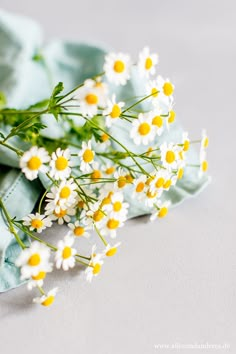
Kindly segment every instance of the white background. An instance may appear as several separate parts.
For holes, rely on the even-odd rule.
[[[31,304],[32,295],[23,287],[0,295],[0,353],[5,354],[37,353],[133,354],[170,353],[179,352],[192,353],[236,353],[235,324],[236,313],[235,298],[236,245],[235,218],[235,130],[236,126],[235,89],[236,40],[235,1],[204,0],[148,1],[109,0],[63,1],[1,0],[2,8],[34,17],[44,26],[46,42],[55,37],[104,43],[118,50],[129,52],[134,55],[146,44],[160,54],[160,72],[173,80],[176,86],[176,109],[178,117],[194,139],[199,137],[203,127],[208,130],[210,137],[209,162],[213,182],[202,194],[171,211],[168,218],[151,224],[142,218],[130,221],[120,232],[121,252],[109,261],[100,277],[89,286],[74,270],[70,273],[58,273],[49,282],[49,287],[60,286],[60,291],[56,303],[51,308],[45,309]],[[231,350],[177,350],[155,349],[154,344],[190,344],[207,342],[213,344],[231,343]]]

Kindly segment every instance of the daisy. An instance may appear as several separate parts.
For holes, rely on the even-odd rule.
[[[93,168],[95,154],[91,147],[91,141],[90,139],[87,143],[83,141],[82,144],[82,149],[78,154],[81,160],[80,169],[83,172],[88,173],[92,171],[92,166]]]
[[[111,176],[115,173],[116,169],[116,166],[114,164],[108,163],[107,164],[102,166],[102,170],[104,173],[105,174],[109,176]]]
[[[159,99],[159,95],[160,91],[158,81],[156,80],[150,80],[146,85],[146,94],[149,95],[147,96],[152,95],[150,98],[155,102],[156,101]]]
[[[154,127],[155,133],[156,135],[161,136],[162,132],[163,134],[164,126],[164,119],[161,115],[161,111],[157,109],[154,111],[149,113],[152,115],[152,126]]]
[[[164,95],[168,97],[172,96],[172,95],[174,91],[174,86],[170,81],[169,79],[164,79],[160,76],[158,76],[157,79],[157,83],[159,91],[163,93]]]
[[[48,168],[48,167],[44,164],[49,162],[50,158],[48,152],[43,148],[42,147],[38,148],[37,146],[33,146],[30,150],[26,151],[20,159],[20,167],[25,175],[27,179],[32,180],[36,179],[38,177],[38,173],[41,172],[47,172]]]
[[[116,182],[114,184],[115,189],[120,189],[124,188],[127,184],[126,174],[123,170],[122,168],[118,168],[118,170],[114,172],[114,177],[116,180]]]
[[[69,223],[68,226],[70,228],[69,235],[77,237],[84,237],[88,238],[90,235],[88,231],[87,230],[91,229],[87,226],[82,225],[80,221],[76,220],[75,223]]]
[[[60,212],[60,209],[64,210],[76,204],[78,199],[77,186],[73,179],[72,178],[68,180],[63,180],[58,187],[53,186],[50,191],[50,192],[46,194],[47,199],[46,200],[48,203],[47,207],[48,209],[53,208],[56,212]]]
[[[206,130],[203,130],[202,132],[201,147],[202,149],[206,149],[208,147],[209,143],[209,139],[206,133]]]
[[[118,217],[118,218],[124,216],[126,220],[126,218],[128,213],[129,204],[124,202],[124,197],[122,193],[118,192],[114,193],[110,196],[110,203],[105,206],[105,211],[107,211],[109,215],[109,217],[115,218]]]
[[[169,130],[169,125],[173,123],[174,123],[176,115],[175,111],[171,109],[169,112],[167,119],[167,127]]]
[[[140,178],[134,180],[133,184],[134,186],[133,197],[137,197],[138,199],[142,198],[142,194],[146,192],[146,188],[147,188],[146,184],[147,178],[145,175],[143,175],[139,177]]]
[[[162,194],[162,190],[158,190],[158,191],[156,190],[154,191],[150,188],[149,187],[145,194],[144,201],[145,205],[149,206],[147,207],[151,207],[156,203],[157,197],[158,199],[161,195]]]
[[[64,238],[64,240],[60,240],[57,245],[58,250],[57,250],[55,254],[55,258],[56,268],[58,269],[62,268],[65,271],[67,271],[75,266],[75,261],[76,249],[72,248],[72,246],[74,243],[75,238],[67,234]]]
[[[51,177],[55,179],[56,180],[62,180],[66,179],[70,176],[72,163],[70,160],[70,151],[69,149],[63,150],[61,148],[57,148],[57,150],[56,151],[52,153],[52,158],[50,162],[50,165],[51,169],[49,173]]]
[[[158,55],[156,54],[152,54],[150,53],[150,49],[147,47],[145,47],[140,53],[139,55],[138,68],[141,76],[146,76],[147,78],[150,74],[151,75],[155,74],[156,69],[155,67],[158,62]]]
[[[188,136],[188,132],[183,132],[182,137],[183,151],[185,152],[189,150],[190,145],[190,141]]]
[[[91,282],[93,278],[99,274],[101,270],[101,268],[104,262],[103,263],[104,254],[96,254],[95,252],[96,248],[96,244],[92,247],[91,258],[89,265],[86,269],[85,272],[86,276],[86,280],[89,282]]]
[[[36,276],[42,271],[46,272],[50,272],[52,269],[52,265],[49,261],[50,255],[50,248],[45,245],[44,244],[37,241],[33,241],[29,248],[24,248],[26,249],[22,250],[20,254],[16,260],[15,265],[20,268],[21,272],[21,280],[28,279],[32,276]]]
[[[47,227],[51,227],[52,225],[51,219],[50,218],[45,216],[46,215],[41,215],[38,213],[34,214],[30,214],[22,219],[23,221],[23,225],[28,226],[29,226],[30,231],[34,231],[34,230],[39,233],[41,233]]]
[[[103,177],[102,172],[101,170],[98,162],[94,162],[93,166],[93,170],[91,172],[91,180],[95,182],[98,181]],[[96,189],[96,184],[95,187]]]
[[[169,171],[165,169],[160,169],[155,175],[151,181],[150,184],[150,190],[154,192],[154,191],[158,191],[164,189],[164,186],[166,182],[170,177],[171,175]]]
[[[170,203],[171,202],[167,201],[163,203],[160,202],[156,204],[157,207],[154,213],[151,215],[150,220],[153,221],[157,218],[162,218],[166,216],[168,212],[168,208],[170,204]]]
[[[106,213],[102,206],[101,206],[99,202],[94,202],[96,203],[90,204],[90,209],[81,213],[81,218],[85,224],[86,225],[90,226],[94,224],[96,224],[98,227],[100,224],[106,216]]]
[[[34,298],[33,301],[34,303],[41,304],[41,305],[46,307],[52,305],[54,303],[55,297],[58,291],[58,288],[53,288],[53,289],[48,292],[48,293],[43,295],[40,297]]]
[[[206,151],[203,149],[201,149],[200,152],[200,169],[199,174],[200,178],[204,173],[206,173],[208,169],[208,162],[206,158]]]
[[[105,123],[107,127],[111,127],[112,123],[118,118],[119,118],[122,112],[122,108],[124,107],[125,103],[123,102],[116,102],[116,100],[115,95],[113,95],[111,100],[108,100],[107,108],[103,111],[103,115],[106,116],[106,120]]]
[[[117,252],[117,248],[121,245],[120,241],[119,243],[117,243],[114,245],[107,244],[105,250],[103,252],[104,256],[110,257],[116,254]]]
[[[59,225],[61,225],[65,222],[70,222],[71,218],[70,216],[74,216],[76,213],[75,207],[70,207],[66,209],[61,209],[63,208],[58,209],[57,206],[55,206],[47,204],[45,208],[46,211],[45,214],[50,216],[50,219],[54,221],[57,220]]]
[[[101,93],[99,88],[94,81],[94,80],[89,79],[84,82],[84,85],[77,90],[76,93],[75,99],[77,99],[79,103],[80,109],[81,114],[90,117],[92,117],[96,115],[98,110],[98,106],[101,104],[100,99],[100,97]]]
[[[100,232],[102,236],[106,236],[107,235],[111,237],[111,238],[115,238],[116,237],[117,229],[122,227],[124,225],[124,221],[127,219],[125,215],[118,215],[114,217],[110,216],[104,219],[104,221],[101,225],[100,228]]]
[[[137,145],[141,145],[140,144],[146,145],[153,140],[155,136],[155,132],[154,127],[152,124],[152,116],[148,113],[139,113],[138,118],[134,120],[132,124],[132,128],[130,133],[130,137],[135,141],[133,142]]]
[[[124,54],[120,53],[109,53],[105,58],[104,70],[107,78],[109,82],[111,82],[117,85],[125,85],[128,79],[129,81],[130,78],[130,73],[131,63],[129,55]]]
[[[173,169],[178,169],[179,165],[180,157],[179,153],[181,148],[173,143],[169,143],[168,146],[166,142],[160,146],[161,156],[161,160],[163,164],[163,166],[170,170]]]
[[[28,281],[27,286],[28,290],[32,290],[35,287],[42,287],[47,273],[46,272],[41,270],[37,275],[30,277],[32,278]]]

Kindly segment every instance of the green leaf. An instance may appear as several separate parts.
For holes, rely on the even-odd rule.
[[[6,106],[7,101],[6,98],[5,94],[1,91],[0,92],[0,109]]]

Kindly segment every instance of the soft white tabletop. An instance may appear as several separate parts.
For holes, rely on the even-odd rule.
[[[208,130],[210,137],[209,159],[212,184],[196,198],[188,201],[171,211],[168,218],[155,223],[147,223],[144,218],[132,220],[120,231],[121,251],[117,256],[111,259],[100,276],[91,285],[83,281],[76,271],[69,273],[57,273],[49,282],[49,287],[60,286],[60,292],[54,306],[46,309],[31,304],[32,294],[23,286],[0,296],[0,354],[58,353],[84,354],[140,354],[184,352],[189,353],[236,353],[235,323],[236,301],[235,285],[236,259],[235,204],[235,131],[236,127],[235,104],[236,23],[235,19],[236,5],[234,0],[179,0],[119,1],[105,0],[75,1],[71,0],[63,1],[1,0],[1,6],[5,9],[31,16],[42,23],[47,39],[56,37],[105,43],[118,50],[127,51],[134,55],[146,44],[160,53],[160,70],[163,75],[172,79],[176,86],[176,110],[179,118],[192,137],[199,137],[202,127]],[[161,344],[231,344],[231,349],[191,349],[174,350],[155,347]]]

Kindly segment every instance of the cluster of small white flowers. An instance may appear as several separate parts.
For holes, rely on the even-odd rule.
[[[41,202],[38,213],[28,215],[22,219],[22,226],[30,232],[40,233],[55,222],[60,225],[66,223],[68,228],[65,237],[54,246],[42,240],[33,242],[30,246],[23,249],[16,262],[21,271],[21,278],[29,280],[28,288],[38,287],[42,296],[33,300],[47,307],[53,303],[57,288],[45,293],[42,287],[47,273],[52,271],[54,263],[56,268],[66,271],[80,263],[86,266],[85,276],[89,282],[99,274],[106,257],[113,256],[121,243],[110,244],[110,240],[116,238],[118,229],[122,227],[127,219],[130,206],[125,199],[125,190],[128,185],[130,196],[149,208],[152,220],[165,217],[168,213],[169,201],[162,202],[162,194],[169,191],[183,176],[187,163],[186,155],[191,143],[186,132],[182,134],[181,141],[173,142],[168,139],[158,145],[158,139],[166,129],[167,134],[171,124],[175,121],[175,113],[173,109],[173,99],[174,85],[160,76],[154,77],[158,60],[157,54],[151,54],[149,48],[144,48],[140,54],[137,64],[132,64],[130,55],[111,53],[105,57],[104,72],[107,82],[102,82],[101,77],[87,80],[76,90],[72,100],[78,103],[79,115],[94,126],[97,134],[101,133],[99,142],[95,137],[82,142],[76,153],[68,148],[64,150],[59,147],[50,155],[44,147],[34,146],[20,157],[20,166],[27,179],[33,180],[42,174],[47,175],[50,186],[44,195],[45,209],[41,214]],[[144,87],[145,97],[128,107],[126,103],[116,99],[115,93],[109,92],[109,83],[124,86],[131,77],[133,65],[137,67],[138,75],[147,81]],[[143,148],[142,153],[132,152],[125,148],[123,153],[114,149],[111,144],[113,138],[109,130],[118,119],[127,121],[131,124],[130,136],[135,144]],[[89,238],[92,232],[96,232],[105,249],[99,253],[95,253],[97,245],[93,246],[89,255],[83,256],[79,253],[76,241],[82,237]],[[205,151],[208,144],[208,139],[204,130],[201,143],[200,164],[200,173],[206,172],[207,166]],[[133,107],[145,100],[148,100],[150,109],[137,113]],[[102,125],[96,126],[92,119],[99,115]],[[126,164],[126,157],[132,158],[133,164]],[[119,137],[114,137],[114,142],[119,143]],[[144,169],[146,163],[150,169]],[[52,253],[54,253],[54,262],[52,262]]]

